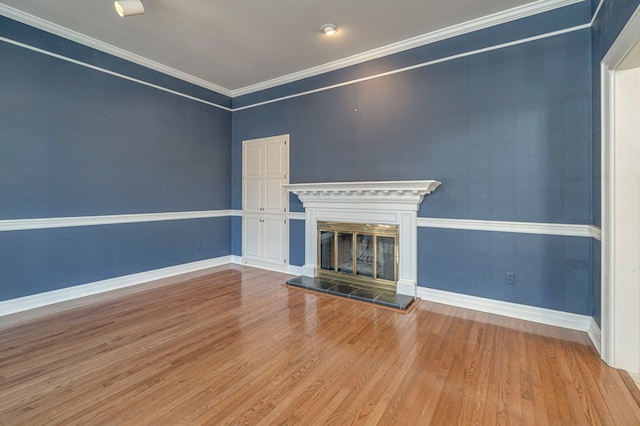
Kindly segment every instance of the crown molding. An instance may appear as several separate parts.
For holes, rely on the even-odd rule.
[[[56,35],[179,79],[233,98],[311,77],[396,53],[509,22],[579,3],[586,0],[538,0],[538,1],[499,12],[412,38],[338,60],[255,84],[236,89],[228,89],[194,76],[93,38],[37,17],[4,4],[0,4],[0,15],[4,16]]]
[[[232,91],[223,87],[141,56],[64,27],[6,5],[0,3],[0,15],[64,38],[95,49],[131,62],[176,78],[195,85],[232,98]]]
[[[499,12],[412,38],[338,60],[297,72],[238,89],[231,90],[231,96],[235,97],[244,95],[300,80],[361,63],[393,54],[487,28],[582,2],[583,0],[538,0],[538,1]]]

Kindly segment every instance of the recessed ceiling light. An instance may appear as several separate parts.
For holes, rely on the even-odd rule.
[[[114,1],[114,6],[116,11],[120,17],[132,16],[133,15],[144,14],[144,6],[140,0],[120,0],[118,1]]]
[[[321,31],[326,35],[330,35],[329,36],[333,35],[338,31],[338,27],[336,25],[330,24],[326,24],[321,27]]]

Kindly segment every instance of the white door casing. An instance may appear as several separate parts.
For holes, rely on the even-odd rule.
[[[639,6],[601,63],[602,113],[602,279],[602,358],[611,366],[624,369],[635,374],[640,373],[640,128],[640,10]]]

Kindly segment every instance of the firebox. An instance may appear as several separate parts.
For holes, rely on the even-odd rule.
[[[318,222],[318,276],[356,282],[382,288],[396,290],[398,275],[398,225],[348,223],[326,222]]]

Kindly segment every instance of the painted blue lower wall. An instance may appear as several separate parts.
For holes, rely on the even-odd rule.
[[[290,254],[289,263],[290,265],[301,266],[305,264],[305,220],[289,220],[289,227],[290,237],[289,248]]]
[[[231,217],[231,255],[242,256],[242,217]]]
[[[37,230],[0,232],[0,250],[2,254],[0,300],[5,300],[155,269],[228,255],[230,246],[229,217],[219,218],[169,221]],[[198,251],[197,242],[202,244]]]
[[[592,309],[591,282],[591,238],[444,229],[418,228],[418,282],[420,286],[498,300],[586,315],[591,315]],[[514,272],[516,279],[515,285],[506,284],[506,272]]]

